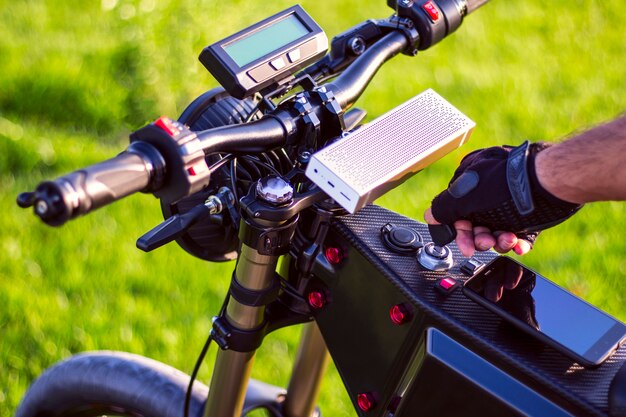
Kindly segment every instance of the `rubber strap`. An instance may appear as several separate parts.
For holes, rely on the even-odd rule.
[[[527,168],[530,142],[526,140],[523,144],[513,149],[509,154],[507,162],[506,173],[508,186],[517,209],[521,215],[526,215],[531,213],[535,208],[531,192],[530,183]]]
[[[258,307],[269,304],[277,298],[281,287],[279,279],[275,276],[270,286],[261,290],[251,290],[244,287],[237,281],[235,274],[233,274],[229,291],[230,294],[235,300],[244,305]]]

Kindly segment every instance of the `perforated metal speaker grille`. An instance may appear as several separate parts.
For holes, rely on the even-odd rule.
[[[396,186],[411,175],[429,165],[463,143],[476,124],[432,90],[427,90],[417,96],[336,142],[314,154],[305,174],[345,208],[353,212]]]
[[[474,123],[453,107],[432,90],[427,90],[395,110],[382,116],[355,132],[348,138],[339,141],[334,147],[324,151],[321,156],[328,167],[338,174],[350,178],[357,188],[362,189],[388,175],[389,171],[395,171],[415,156],[420,155],[452,135],[458,135],[459,131],[465,132],[473,127]]]

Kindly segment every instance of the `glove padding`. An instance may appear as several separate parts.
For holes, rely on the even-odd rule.
[[[457,220],[468,220],[475,226],[486,226],[492,231],[509,231],[533,244],[538,232],[563,222],[583,206],[561,200],[544,189],[539,182],[535,170],[535,156],[542,150],[547,148],[550,144],[526,142],[519,147],[505,146],[487,148],[475,151],[465,156],[452,178],[447,189],[434,198],[432,205],[432,214],[439,223],[452,224]]]

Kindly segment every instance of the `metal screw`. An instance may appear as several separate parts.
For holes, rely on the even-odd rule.
[[[216,196],[212,195],[207,198],[207,199],[204,204],[209,210],[211,214],[216,214],[221,213],[223,209],[223,205],[221,200]]]
[[[48,212],[49,208],[48,204],[43,200],[38,200],[36,203],[35,207],[35,211],[38,215],[42,216],[46,214]]]
[[[304,151],[300,153],[299,158],[299,162],[304,163],[308,163],[312,155],[309,151]]]
[[[349,42],[350,47],[352,52],[356,55],[360,55],[365,51],[366,47],[366,45],[364,41],[361,37],[353,37]]]

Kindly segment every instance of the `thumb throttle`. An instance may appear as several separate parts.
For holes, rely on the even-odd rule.
[[[442,247],[450,243],[455,239],[457,234],[456,229],[452,225],[442,224],[428,224],[428,230],[434,244],[439,247]]]

